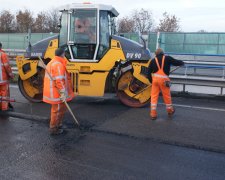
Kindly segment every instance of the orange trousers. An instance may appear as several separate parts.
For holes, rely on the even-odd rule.
[[[0,85],[0,110],[4,111],[7,110],[8,110],[8,106],[9,102],[7,101],[2,101],[5,99],[9,99],[9,84],[2,84],[4,85]]]
[[[165,80],[169,80],[169,79],[153,77],[151,93],[151,111],[150,113],[151,117],[157,117],[157,108],[159,93],[162,92],[164,102],[166,105],[167,112],[170,113],[173,111],[173,107],[172,104],[170,88],[165,86]]]
[[[66,110],[66,105],[63,103],[59,103],[61,104],[52,104],[51,111],[51,115],[50,126],[51,130],[53,128],[57,128],[62,125],[63,118]]]

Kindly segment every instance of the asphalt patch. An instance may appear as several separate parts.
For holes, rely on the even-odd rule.
[[[205,110],[185,108],[177,107],[176,113],[172,118],[168,118],[164,106],[159,105],[158,110],[159,115],[157,121],[151,121],[149,115],[149,109],[133,109],[127,112],[125,112],[114,118],[98,126],[93,127],[93,131],[108,133],[129,137],[141,139],[148,139],[157,142],[179,146],[187,147],[197,149],[222,153],[225,153],[225,139],[223,138],[225,133],[225,129],[224,112],[211,111]]]

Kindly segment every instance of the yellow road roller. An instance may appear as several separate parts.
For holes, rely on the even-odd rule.
[[[147,68],[149,65],[151,57],[150,52],[146,47],[145,43],[141,44],[135,42],[120,36],[115,35],[115,19],[119,14],[114,7],[109,5],[95,4],[71,4],[62,7],[59,27],[60,31],[59,35],[48,38],[38,42],[27,48],[25,56],[18,56],[16,60],[19,74],[18,84],[22,95],[30,101],[35,102],[41,102],[42,100],[44,69],[38,57],[42,58],[46,65],[54,56],[55,48],[61,47],[65,48],[67,61],[68,59],[67,70],[70,72],[73,85],[73,90],[75,94],[83,96],[104,96],[105,93],[116,93],[121,102],[126,105],[132,107],[142,107],[149,101],[151,88],[150,83],[147,77]]]

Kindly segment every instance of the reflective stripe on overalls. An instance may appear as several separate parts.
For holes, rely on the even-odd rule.
[[[165,56],[163,56],[162,59],[162,64],[160,68],[159,62],[157,58],[158,57],[155,57],[156,65],[157,63],[158,70],[157,72],[152,74],[152,81],[151,98],[151,115],[152,117],[156,117],[157,115],[157,110],[156,112],[158,101],[159,93],[162,92],[164,103],[166,104],[166,108],[168,112],[172,109],[172,104],[171,97],[170,88],[165,86],[165,81],[170,81],[169,77],[165,74],[163,70],[164,68],[165,60]]]
[[[0,69],[0,84],[5,84],[9,82],[8,77],[8,75],[6,71],[5,66],[9,66],[9,63],[2,62],[4,61],[2,58],[2,54],[0,51],[0,66],[1,64]]]
[[[0,70],[0,83],[4,83],[6,81],[4,80],[3,79],[3,70],[4,66],[2,62],[2,54],[0,51],[0,65],[1,63]]]

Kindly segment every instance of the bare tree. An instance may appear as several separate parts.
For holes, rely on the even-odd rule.
[[[135,30],[135,23],[133,19],[128,17],[122,17],[124,18],[120,19],[117,21],[118,33],[125,33],[134,32]]]
[[[132,14],[132,18],[135,24],[134,25],[135,31],[138,32],[142,33],[147,32],[149,32],[153,30],[154,26],[154,22],[152,12],[149,10],[143,9],[143,8],[140,10],[134,10]]]
[[[33,31],[36,32],[40,33],[44,33],[49,31],[49,21],[48,23],[49,19],[48,14],[47,12],[40,12],[37,16],[34,23]]]
[[[6,10],[5,10],[1,12],[0,15],[0,33],[6,33],[13,32],[13,31],[15,27],[15,16],[13,14],[12,15],[10,11]]]
[[[32,14],[29,10],[25,9],[24,11],[19,10],[19,11],[16,16],[16,21],[17,31],[23,33],[28,32],[28,29],[32,27],[34,23],[34,19]]]
[[[179,18],[178,18],[174,15],[170,15],[166,12],[164,12],[163,15],[163,19],[161,19],[159,24],[157,28],[157,31],[166,32],[176,32],[180,31]]]
[[[196,32],[203,33],[207,33],[207,31],[203,29],[200,30]]]
[[[54,9],[50,11],[48,15],[48,21],[49,27],[49,31],[52,32],[56,33],[59,32],[59,28],[58,27],[60,15],[59,11],[56,9]]]

